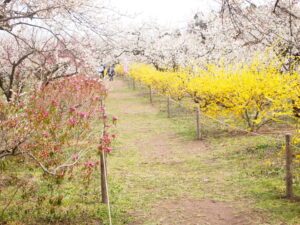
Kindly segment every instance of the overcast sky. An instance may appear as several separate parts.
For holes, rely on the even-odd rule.
[[[192,19],[195,13],[201,11],[205,13],[217,8],[219,0],[110,0],[111,5],[117,10],[125,13],[132,14],[137,14],[137,17],[135,17],[134,22],[138,23],[142,21],[156,21],[160,24],[170,26],[174,26],[179,25],[183,23]]]

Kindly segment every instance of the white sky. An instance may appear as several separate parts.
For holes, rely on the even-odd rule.
[[[213,9],[216,9],[219,4],[217,0],[110,0],[111,5],[117,10],[123,13],[132,14],[137,14],[134,20],[135,23],[138,23],[146,21],[156,21],[160,24],[170,26],[177,26],[184,22],[191,21],[195,13],[200,11],[205,14]]]

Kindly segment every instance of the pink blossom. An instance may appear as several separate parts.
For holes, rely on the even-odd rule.
[[[53,99],[52,101],[52,105],[57,106],[58,106],[58,104],[57,100]]]
[[[75,106],[71,106],[70,109],[71,111],[75,111],[76,110]]]
[[[94,162],[90,162],[87,164],[91,167],[94,167],[95,165],[95,163]]]
[[[108,153],[112,152],[111,151],[111,148],[109,147],[105,147],[105,151]]]
[[[73,125],[77,124],[79,122],[75,119],[72,119],[68,120],[68,124],[69,123]]]
[[[46,132],[45,131],[42,135],[47,138],[49,138],[51,136]]]
[[[103,116],[103,119],[107,119],[108,117],[107,113],[106,115],[105,113]]]
[[[113,116],[112,120],[114,121],[118,120],[118,117],[117,116]]]
[[[115,138],[117,137],[116,134],[112,134],[112,136],[111,134],[112,138],[116,139]]]
[[[106,144],[110,144],[111,143],[111,139],[106,136],[105,136],[101,138],[101,141]]]
[[[58,147],[54,147],[53,149],[54,151],[58,151],[59,150]]]
[[[86,115],[86,113],[82,112],[80,112],[76,113],[82,117],[85,117]]]

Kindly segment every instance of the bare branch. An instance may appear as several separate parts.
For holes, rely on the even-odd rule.
[[[275,13],[277,6],[280,0],[276,0],[276,1],[274,5],[273,13]]]

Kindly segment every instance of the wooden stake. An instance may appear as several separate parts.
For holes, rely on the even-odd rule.
[[[101,187],[102,203],[104,204],[108,204],[107,185],[106,187],[107,181],[107,172],[105,167],[106,163],[106,154],[104,153],[104,149],[102,149],[100,155],[100,167],[101,183]],[[105,112],[104,104],[104,100],[101,100],[101,104],[103,123],[103,137],[106,133],[106,119],[104,118]]]
[[[132,78],[133,90],[137,89],[136,88],[136,85],[135,80],[136,79]]]
[[[167,108],[168,118],[171,118],[171,111],[170,107],[171,103],[171,99],[170,96],[168,96],[167,101]]]
[[[131,79],[128,75],[127,80],[129,89],[130,87],[131,89]]]
[[[291,136],[292,135],[288,134],[285,136],[286,144],[286,196],[288,199],[292,199],[293,197],[293,187],[292,164],[292,151],[290,146]]]
[[[196,116],[197,130],[197,139],[200,140],[202,139],[201,131],[200,120],[200,107],[198,106],[196,106]]]
[[[106,174],[106,170],[105,166],[106,158],[104,151],[105,150],[101,150],[100,159],[100,164],[101,180],[101,187],[102,203],[104,204],[108,204],[107,188],[106,185],[107,179]]]
[[[149,88],[149,92],[150,102],[152,105],[153,101],[153,96],[152,87],[151,86]]]

